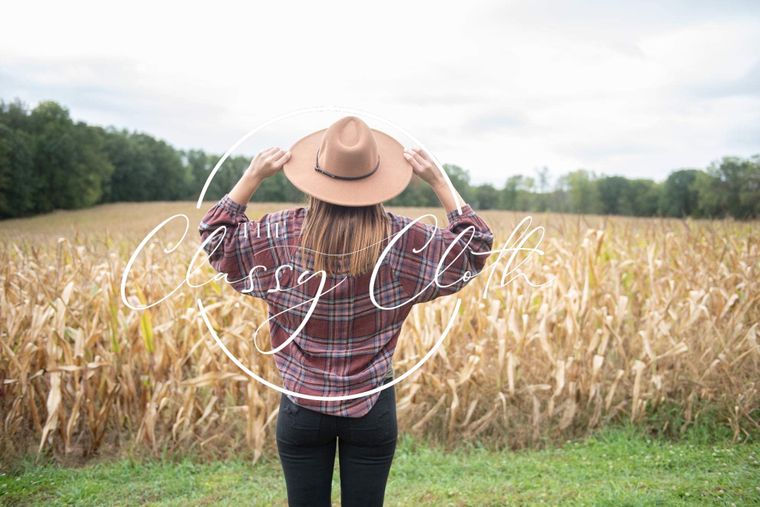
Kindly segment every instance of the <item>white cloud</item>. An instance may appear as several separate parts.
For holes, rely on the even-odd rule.
[[[371,111],[408,129],[442,160],[468,168],[475,182],[491,181],[499,186],[511,174],[529,172],[545,164],[556,174],[583,167],[600,172],[660,178],[679,166],[702,166],[726,154],[749,155],[760,151],[760,56],[760,17],[755,3],[689,2],[518,2],[430,2],[359,4],[354,2],[170,5],[166,3],[132,3],[118,11],[103,3],[21,3],[5,8],[6,22],[0,36],[0,98],[19,97],[32,105],[43,98],[61,101],[76,119],[146,131],[181,148],[195,147],[220,152],[256,124],[294,109],[323,104],[339,104]],[[272,127],[243,148],[247,154],[275,143],[286,146],[311,129],[326,126],[330,114]],[[374,127],[391,130],[381,123],[368,121]]]

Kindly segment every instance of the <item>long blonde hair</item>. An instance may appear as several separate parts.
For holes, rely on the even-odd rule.
[[[357,275],[371,271],[385,246],[383,239],[390,236],[390,222],[382,204],[357,207],[336,205],[308,195],[308,210],[305,222],[302,227],[300,241],[302,255],[307,259],[310,252],[314,257],[313,271],[323,270],[330,275],[348,269],[348,274]]]

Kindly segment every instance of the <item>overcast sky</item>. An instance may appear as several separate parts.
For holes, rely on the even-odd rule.
[[[0,36],[0,99],[20,98],[31,107],[48,98],[69,107],[73,119],[147,132],[179,148],[197,148],[221,153],[248,131],[270,119],[298,109],[326,105],[344,106],[370,112],[410,132],[442,162],[460,165],[471,173],[473,182],[502,185],[510,174],[533,174],[537,167],[548,166],[553,177],[581,167],[600,173],[663,179],[672,169],[704,166],[725,155],[749,156],[760,151],[760,2],[712,2],[692,0],[680,2],[542,2],[269,2],[174,4],[163,2],[19,2],[2,7],[4,21]],[[343,113],[325,112],[304,115],[271,125],[237,151],[250,155],[273,144],[286,148],[306,133],[326,126]],[[389,132],[407,146],[413,142],[382,121],[364,117],[370,126]]]

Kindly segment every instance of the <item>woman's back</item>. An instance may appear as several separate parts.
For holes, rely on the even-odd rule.
[[[385,250],[376,269],[352,276],[346,269],[330,272],[314,272],[314,253],[301,248],[301,236],[309,208],[292,208],[266,214],[258,220],[243,219],[245,206],[239,206],[226,195],[202,220],[201,236],[204,240],[222,225],[244,224],[233,235],[225,237],[222,256],[215,250],[212,240],[205,247],[215,268],[226,273],[235,290],[264,299],[268,302],[272,348],[278,348],[301,327],[294,339],[273,356],[285,388],[303,394],[321,396],[341,396],[365,392],[380,385],[391,370],[392,358],[403,323],[412,305],[457,292],[483,268],[493,243],[493,236],[488,226],[468,205],[463,205],[461,215],[455,210],[447,213],[448,227],[439,227],[386,211],[391,233],[384,241]],[[323,413],[351,417],[361,417],[371,410],[380,393],[346,400],[321,401],[288,396],[294,403]],[[332,227],[342,227],[338,221]]]

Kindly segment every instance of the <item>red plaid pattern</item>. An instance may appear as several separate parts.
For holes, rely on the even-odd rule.
[[[458,292],[483,268],[493,244],[493,234],[484,220],[465,203],[461,216],[457,210],[447,213],[448,227],[437,227],[418,220],[391,247],[379,267],[374,286],[375,299],[380,306],[392,309],[382,310],[374,305],[369,296],[370,272],[350,277],[347,270],[326,275],[324,287],[312,314],[301,331],[289,345],[273,355],[285,388],[298,393],[325,396],[340,396],[365,392],[382,384],[385,378],[392,375],[392,358],[400,331],[412,305]],[[236,203],[227,194],[210,208],[200,223],[199,232],[211,264],[239,292],[266,300],[268,305],[272,348],[280,346],[303,322],[319,290],[321,276],[308,277],[303,271],[313,269],[313,255],[302,255],[299,246],[300,231],[308,210],[302,206],[265,214],[257,220],[249,220],[245,214],[246,205]],[[294,403],[326,414],[359,418],[371,410],[380,392],[368,396],[340,401],[320,401],[288,396]],[[415,219],[386,211],[392,225],[392,237],[384,239],[384,246]],[[434,279],[441,258],[450,246],[449,253],[441,265],[437,286]]]

